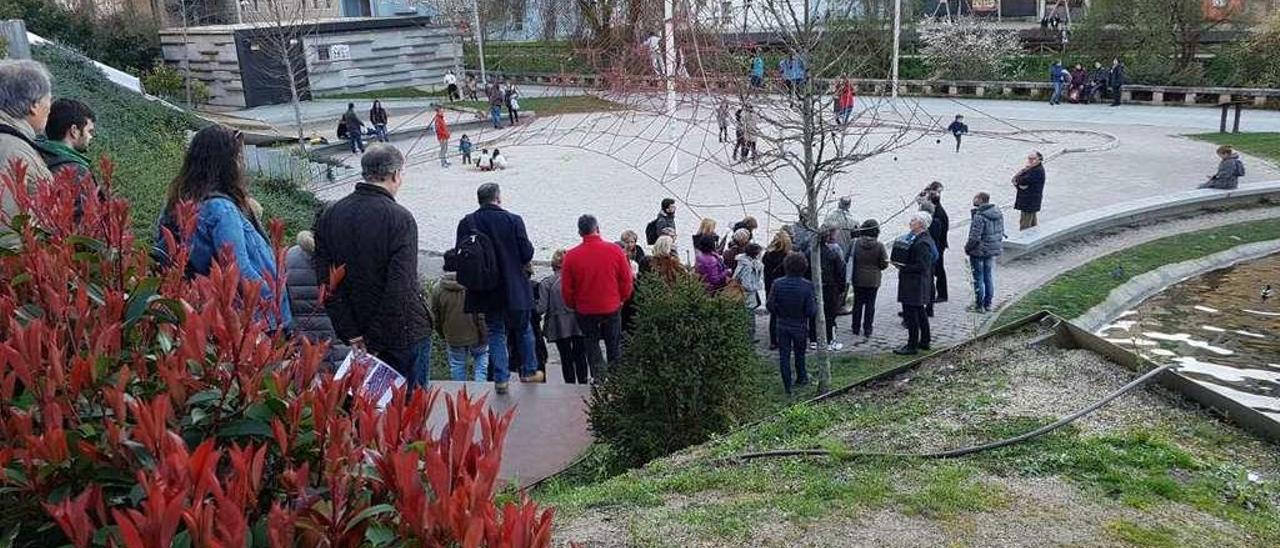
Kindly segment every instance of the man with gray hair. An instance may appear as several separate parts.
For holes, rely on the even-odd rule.
[[[44,66],[38,62],[26,60],[0,60],[0,173],[10,175],[11,163],[16,161],[26,166],[25,182],[31,191],[37,181],[50,181],[52,177],[35,146],[35,138],[44,132],[52,103],[50,76]],[[4,211],[9,214],[15,213],[15,204],[12,196],[6,190],[3,202]]]
[[[823,222],[824,226],[836,229],[835,242],[840,246],[843,259],[847,261],[851,250],[855,232],[860,225],[850,212],[852,200],[850,196],[842,196],[838,202],[838,208],[830,213]]]
[[[403,182],[404,157],[396,147],[384,143],[369,145],[361,161],[363,182],[357,184],[353,192],[324,210],[318,217],[313,230],[316,243],[313,265],[320,284],[328,283],[332,268],[343,267],[346,273],[333,290],[325,306],[339,338],[358,351],[368,350],[407,377],[410,389],[427,384],[431,357],[431,319],[418,276],[418,235],[416,222],[412,214],[394,200]]]
[[[892,263],[899,271],[898,301],[902,305],[904,322],[908,331],[908,343],[893,352],[900,355],[914,355],[920,350],[929,350],[931,341],[930,327],[925,308],[933,298],[933,281],[932,270],[938,252],[928,230],[933,219],[931,213],[922,211],[914,214],[909,221],[910,232],[894,242],[891,258]]]

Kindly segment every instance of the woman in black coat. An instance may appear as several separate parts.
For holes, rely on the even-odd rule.
[[[937,258],[933,266],[934,289],[931,302],[926,306],[927,316],[934,317],[933,303],[945,303],[948,299],[947,281],[944,263],[944,254],[948,248],[949,216],[940,201],[942,187],[941,183],[937,183],[937,189],[929,193],[929,200],[933,204],[932,219],[928,231],[937,249]]]
[[[783,264],[784,260],[792,251],[792,241],[790,235],[785,231],[779,231],[775,236],[763,256],[762,261],[764,268],[764,279],[766,296],[770,294],[775,281],[785,276],[785,272]],[[769,350],[777,349],[776,326],[776,321],[771,313],[769,324]]]
[[[932,267],[935,261],[936,248],[927,228],[933,217],[927,212],[917,212],[910,222],[911,232],[894,243],[893,263],[899,270],[898,302],[903,306],[903,317],[909,336],[907,344],[893,352],[900,355],[915,355],[920,349],[929,350],[931,341],[931,332],[925,308],[933,298]]]

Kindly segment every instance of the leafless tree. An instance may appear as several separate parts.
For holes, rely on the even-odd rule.
[[[250,49],[258,49],[272,62],[260,67],[265,75],[273,80],[283,82],[288,88],[289,98],[294,114],[295,129],[300,149],[305,152],[306,146],[305,132],[300,101],[311,92],[303,83],[307,75],[306,56],[306,41],[309,36],[314,36],[320,13],[309,0],[254,0],[243,5],[242,18],[255,27],[249,34],[252,43]]]

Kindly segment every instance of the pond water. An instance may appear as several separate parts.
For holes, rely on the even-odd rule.
[[[1180,364],[1180,374],[1280,421],[1280,254],[1205,274],[1170,287],[1133,310],[1128,311],[1098,332],[1101,336],[1161,364],[1172,362]]]

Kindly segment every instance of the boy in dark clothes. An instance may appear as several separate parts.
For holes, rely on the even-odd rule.
[[[956,115],[955,120],[947,127],[947,131],[953,135],[956,143],[956,153],[959,153],[961,148],[962,136],[969,132],[968,126],[964,123],[964,119],[963,115]]]
[[[776,333],[779,350],[779,366],[785,392],[789,397],[792,393],[791,354],[795,354],[796,386],[806,386],[809,382],[805,361],[806,347],[805,343],[806,335],[814,321],[817,310],[815,287],[805,276],[809,266],[803,254],[793,252],[784,259],[785,277],[775,281],[768,296],[767,309],[776,321]]]

